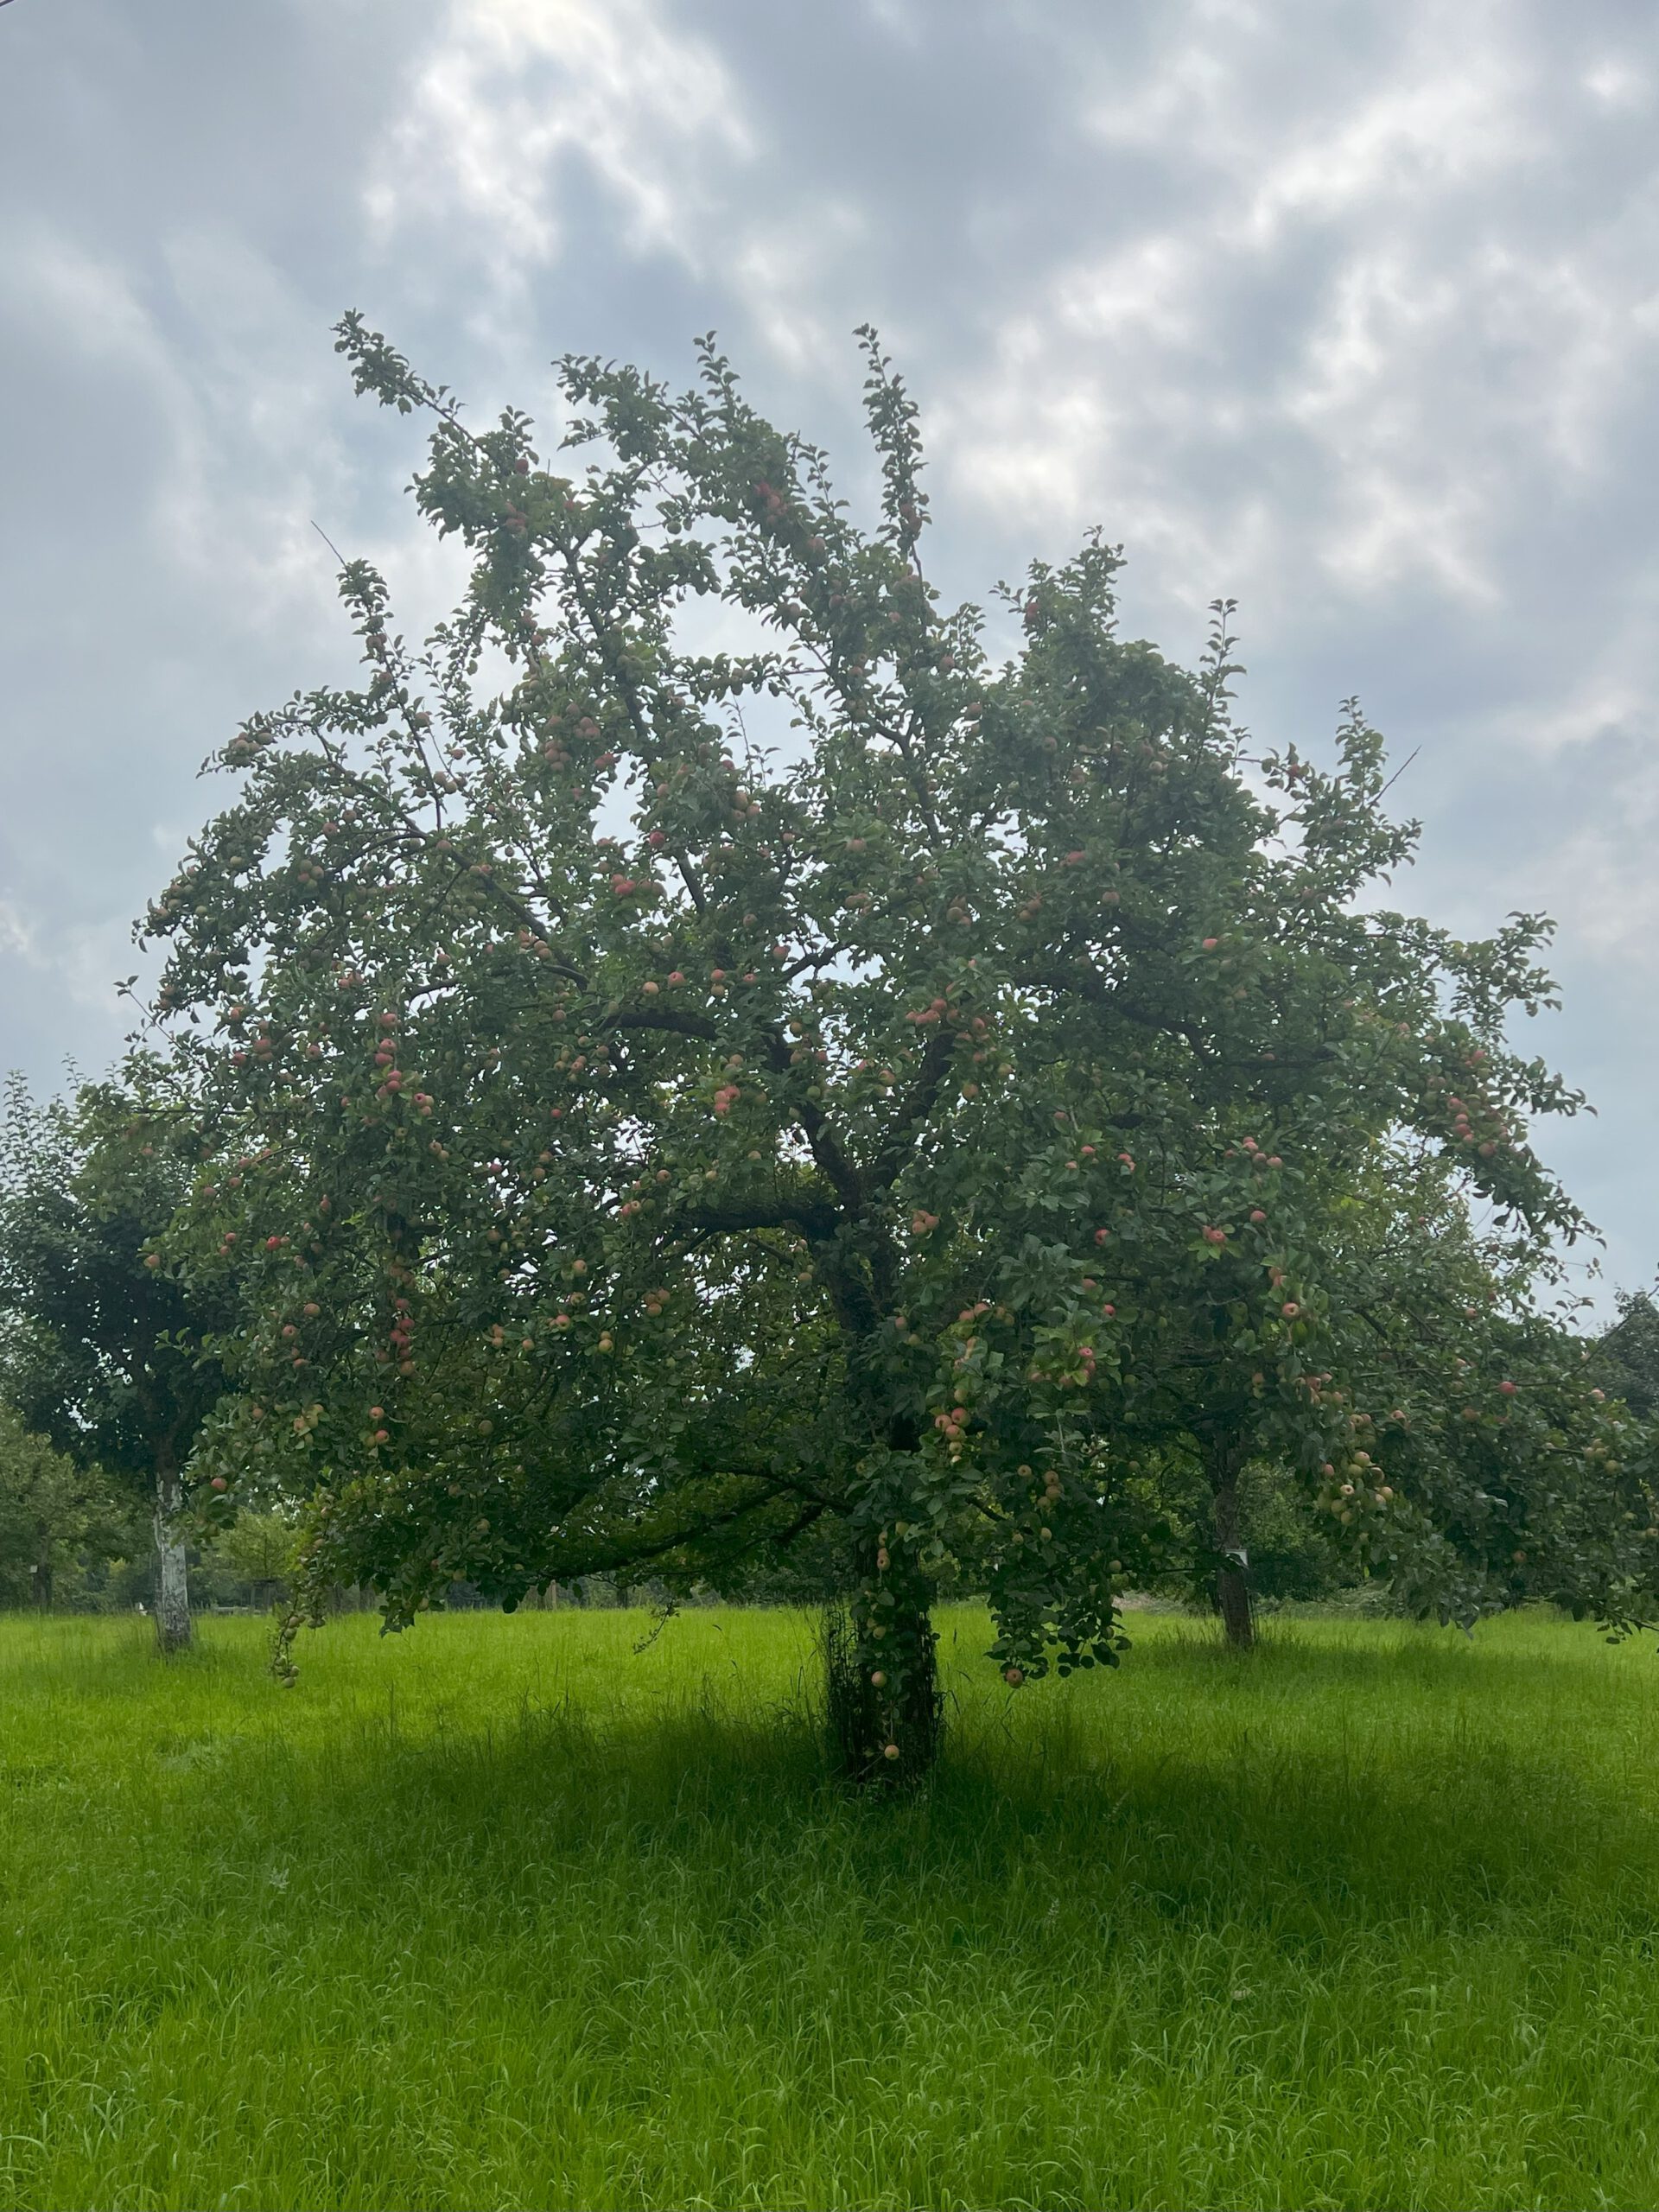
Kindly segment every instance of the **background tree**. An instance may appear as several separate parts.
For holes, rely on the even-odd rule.
[[[1387,1578],[1404,1608],[1463,1621],[1540,1597],[1627,1625],[1649,1612],[1656,1573],[1652,1429],[1599,1389],[1568,1313],[1548,1303],[1563,1273],[1548,1236],[1518,1217],[1478,1230],[1471,1212],[1471,1179],[1457,1148],[1397,1141],[1379,1144],[1330,1192],[1297,1386],[1328,1423],[1328,1451],[1306,1494],[1341,1570]],[[1205,1400],[1218,1387],[1236,1396],[1230,1429],[1241,1464],[1274,1453],[1281,1417],[1265,1373],[1245,1374],[1222,1352],[1192,1361]],[[1224,1565],[1221,1599],[1234,1598],[1233,1641],[1249,1639],[1248,1571]]]
[[[1324,1510],[1363,1529],[1369,1563],[1412,1609],[1459,1619],[1541,1599],[1624,1629],[1651,1617],[1659,1580],[1653,1429],[1601,1389],[1560,1288],[1564,1269],[1546,1236],[1521,1219],[1478,1227],[1450,1157],[1395,1147],[1382,1163],[1389,1198],[1357,1209],[1365,1225],[1346,1246],[1334,1301],[1333,1361],[1351,1387],[1341,1398],[1353,1435],[1318,1495]],[[1379,1471],[1400,1488],[1409,1506],[1379,1522],[1370,1510]]]
[[[274,1509],[242,1510],[211,1533],[202,1550],[202,1564],[240,1587],[255,1603],[268,1603],[286,1586],[294,1569],[297,1530],[292,1512]]]
[[[361,390],[436,418],[418,503],[474,559],[467,601],[418,657],[391,631],[383,582],[359,562],[341,572],[367,675],[251,720],[221,757],[244,783],[148,918],[169,950],[160,1001],[191,1078],[245,1131],[239,1177],[204,1180],[181,1268],[250,1267],[257,1316],[218,1463],[316,1480],[313,1575],[372,1582],[404,1620],[461,1576],[508,1604],[548,1577],[609,1572],[730,1587],[829,1518],[844,1529],[854,1579],[846,1745],[853,1765],[918,1766],[937,1735],[929,1602],[959,1560],[988,1588],[1007,1680],[1116,1657],[1115,1593],[1168,1565],[1156,1475],[1173,1451],[1200,1455],[1224,1554],[1243,1457],[1269,1452],[1313,1493],[1352,1444],[1351,1414],[1310,1381],[1353,1336],[1326,1325],[1344,1185],[1393,1128],[1417,1128],[1504,1217],[1571,1235],[1577,1219],[1526,1143],[1526,1118],[1576,1101],[1503,1041],[1510,1009],[1548,995],[1535,918],[1467,944],[1377,904],[1413,836],[1383,815],[1382,743],[1351,707],[1325,771],[1290,748],[1254,755],[1229,718],[1225,609],[1196,675],[1116,632],[1114,550],[1098,539],[1003,598],[1006,657],[993,660],[977,610],[944,608],[920,559],[927,512],[912,405],[870,339],[866,399],[883,486],[874,529],[856,529],[817,449],[758,418],[712,346],[689,394],[584,359],[562,365],[575,474],[541,465],[522,415],[474,436],[449,398],[352,316],[340,334]]]
[[[77,1465],[28,1429],[12,1408],[0,1404],[0,1602],[51,1609],[61,1575],[76,1568],[89,1553],[108,1560],[122,1549],[128,1535],[124,1502],[99,1469]]]
[[[146,1501],[152,1516],[156,1554],[156,1633],[165,1652],[190,1641],[185,1523],[190,1458],[202,1425],[226,1386],[209,1338],[233,1326],[236,1308],[227,1282],[207,1291],[162,1269],[157,1245],[201,1160],[201,1142],[193,1121],[159,1098],[104,1085],[83,1086],[72,1099],[37,1106],[16,1081],[8,1087],[0,1188],[0,1385],[24,1422],[84,1473],[97,1468]]]
[[[1650,1292],[1617,1293],[1618,1319],[1603,1332],[1594,1346],[1592,1359],[1596,1382],[1624,1401],[1634,1414],[1649,1423],[1659,1415],[1659,1310]]]

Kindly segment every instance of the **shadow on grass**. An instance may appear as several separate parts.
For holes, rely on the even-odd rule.
[[[1471,1630],[1401,1619],[1360,1619],[1335,1614],[1316,1618],[1269,1613],[1257,1621],[1255,1648],[1241,1653],[1227,1646],[1220,1625],[1199,1616],[1160,1618],[1157,1631],[1136,1637],[1135,1617],[1130,1618],[1131,1651],[1124,1667],[1165,1675],[1197,1671],[1212,1688],[1218,1679],[1248,1690],[1318,1683],[1333,1691],[1394,1687],[1402,1681],[1437,1690],[1475,1686],[1497,1701],[1522,1693],[1531,1694],[1553,1677],[1562,1686],[1604,1657],[1608,1643],[1592,1623],[1573,1623],[1565,1615],[1541,1609],[1478,1624]],[[1503,1641],[1507,1629],[1517,1624],[1548,1630],[1553,1640],[1548,1647],[1534,1640],[1517,1646]],[[1624,1641],[1637,1652],[1659,1658],[1654,1638],[1639,1635]]]
[[[1547,1657],[1490,1652],[1479,1681],[1504,1725],[1484,1726],[1484,1707],[1447,1711],[1421,1692],[1447,1679],[1440,1656],[1272,1644],[1224,1677],[1241,1695],[1215,1696],[1218,1670],[1200,1632],[1147,1652],[1160,1692],[1154,1700],[1071,1700],[1044,1711],[1037,1699],[963,1700],[939,1772],[912,1797],[855,1793],[832,1780],[805,1687],[772,1708],[747,1712],[711,1698],[663,1703],[605,1726],[575,1708],[524,1706],[505,1725],[411,1741],[365,1720],[325,1747],[263,1746],[296,1864],[369,1853],[387,1900],[416,1893],[444,1867],[506,1911],[575,1884],[638,1880],[642,1898],[665,1872],[691,1920],[758,1931],[807,1895],[852,1897],[869,1926],[904,1929],[950,1899],[955,1943],[1042,1948],[1061,1917],[1118,1931],[1135,1923],[1253,1931],[1289,1954],[1312,1955],[1393,1924],[1451,1935],[1528,1923],[1539,1932],[1591,1921],[1649,1946],[1659,1921],[1659,1837],[1650,1799],[1550,1721]],[[1285,1681],[1393,1689],[1408,1708],[1319,1698],[1272,1712],[1262,1691]],[[1049,1901],[1044,1920],[1013,1909],[1035,1885]],[[235,1795],[228,1767],[215,1785]]]

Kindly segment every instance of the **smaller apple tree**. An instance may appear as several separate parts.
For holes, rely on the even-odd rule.
[[[1471,1206],[1472,1180],[1457,1149],[1397,1138],[1381,1144],[1332,1192],[1314,1288],[1296,1285],[1306,1327],[1303,1363],[1290,1384],[1327,1423],[1328,1451],[1306,1490],[1306,1509],[1348,1570],[1385,1580],[1404,1610],[1460,1622],[1531,1600],[1551,1599],[1622,1631],[1653,1617],[1659,1581],[1652,1426],[1605,1393],[1561,1297],[1562,1262],[1551,1237],[1520,1215],[1477,1231]],[[1231,1404],[1205,1440],[1224,1439],[1233,1465],[1275,1459],[1283,1445],[1268,1373],[1190,1356],[1177,1368],[1190,1389],[1231,1391]],[[1223,1561],[1220,1598],[1232,1642],[1249,1640],[1248,1569]]]

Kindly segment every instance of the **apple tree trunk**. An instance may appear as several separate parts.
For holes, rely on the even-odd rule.
[[[943,1740],[944,1703],[938,1680],[937,1637],[927,1610],[918,1607],[892,1612],[883,1649],[899,1663],[883,1670],[901,1676],[899,1691],[872,1682],[870,1670],[857,1662],[857,1630],[847,1608],[834,1605],[826,1611],[822,1634],[828,1725],[833,1760],[845,1779],[861,1785],[897,1786],[922,1781],[936,1764]]]

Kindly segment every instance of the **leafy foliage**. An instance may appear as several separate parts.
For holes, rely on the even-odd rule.
[[[202,1548],[202,1564],[209,1573],[225,1577],[230,1583],[256,1592],[266,1592],[287,1581],[294,1571],[297,1534],[293,1514],[278,1510],[243,1510],[221,1527],[213,1527]]]
[[[1604,1332],[1594,1347],[1593,1358],[1597,1380],[1624,1400],[1633,1414],[1648,1422],[1659,1414],[1659,1311],[1650,1293],[1621,1293],[1618,1296],[1618,1318]]]
[[[85,1474],[95,1469],[173,1521],[190,1486],[190,1461],[203,1423],[226,1389],[226,1376],[207,1341],[234,1330],[239,1309],[233,1283],[189,1281],[162,1266],[157,1241],[173,1220],[203,1149],[196,1122],[168,1098],[92,1084],[69,1100],[35,1105],[20,1082],[8,1089],[0,1178],[0,1387],[23,1421]]]
[[[1509,1470],[1561,1425],[1564,1401],[1483,1399],[1474,1430],[1447,1432],[1435,1389],[1492,1347],[1552,1361],[1510,1296],[1498,1325],[1428,1250],[1369,1249],[1351,1197],[1405,1129],[1530,1255],[1581,1224],[1528,1143],[1529,1117],[1574,1109],[1577,1096],[1504,1041],[1510,1010],[1549,1000],[1537,917],[1467,944],[1381,902],[1414,836],[1385,816],[1382,743],[1351,702],[1326,769],[1291,747],[1256,753],[1230,717],[1227,607],[1196,673],[1117,631],[1115,550],[1098,537],[1001,597],[999,658],[977,609],[944,607],[921,560],[928,513],[913,404],[868,332],[866,403],[883,486],[874,527],[855,525],[818,449],[757,416],[711,343],[690,392],[587,359],[562,365],[570,462],[544,465],[517,412],[485,434],[352,315],[340,335],[360,391],[435,418],[417,505],[473,561],[466,602],[419,653],[393,632],[384,582],[362,562],[341,572],[365,677],[251,719],[219,761],[241,784],[148,917],[169,954],[160,1001],[191,1083],[243,1140],[236,1172],[202,1178],[168,1277],[246,1275],[257,1317],[238,1355],[249,1395],[215,1435],[216,1465],[319,1486],[309,1554],[313,1577],[372,1580],[401,1623],[461,1576],[509,1604],[548,1577],[622,1570],[737,1589],[827,1522],[845,1532],[858,1662],[895,1716],[930,1663],[929,1599],[959,1568],[988,1591],[1009,1680],[1116,1658],[1115,1592],[1169,1571],[1173,1536],[1158,1475],[1183,1454],[1224,1501],[1249,1455],[1269,1456],[1329,1509],[1333,1539],[1409,1575],[1418,1601],[1463,1617],[1546,1580],[1623,1617],[1646,1599],[1652,1569],[1618,1532],[1556,1544],[1542,1491],[1529,1491],[1527,1577],[1494,1568],[1491,1509],[1465,1510],[1473,1437]],[[1433,1312],[1433,1372],[1356,1301],[1362,1253],[1406,1271]]]
[[[96,1467],[78,1466],[39,1436],[30,1433],[13,1409],[0,1404],[0,1604],[50,1606],[61,1578],[73,1573],[87,1553],[106,1561],[127,1548],[130,1539],[130,1519],[119,1494]]]

